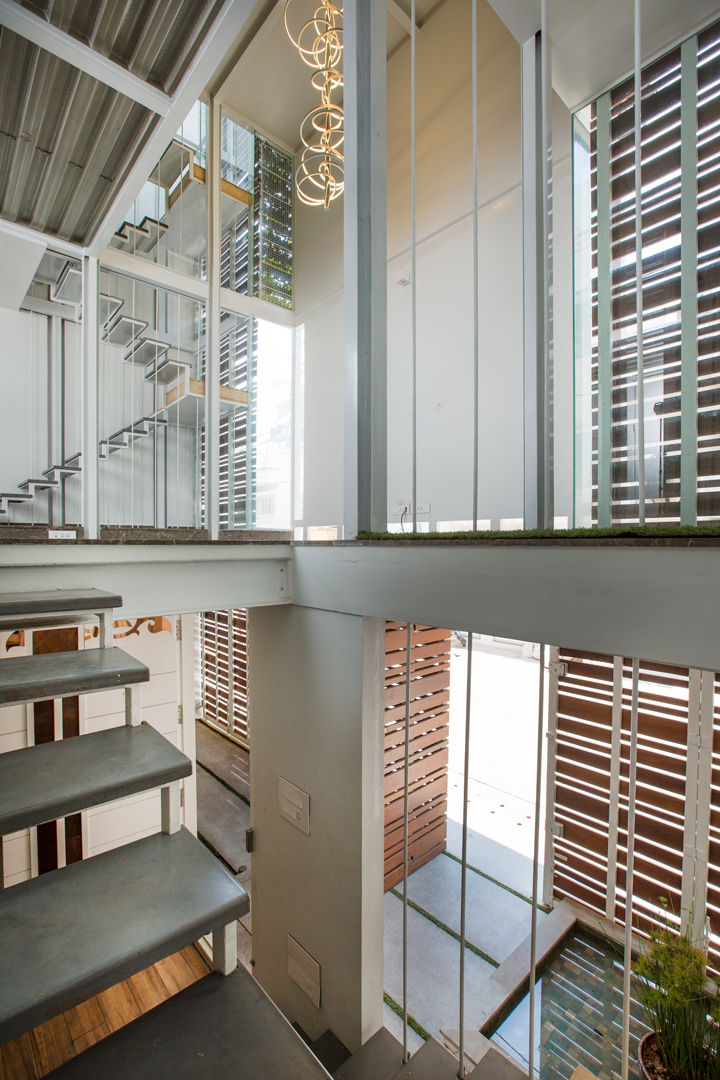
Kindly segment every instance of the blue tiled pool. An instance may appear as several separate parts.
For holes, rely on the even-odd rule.
[[[622,990],[623,971],[622,953],[619,948],[583,931],[573,931],[549,959],[535,985],[535,1073],[542,1080],[568,1080],[579,1063],[601,1080],[615,1080],[621,1073]],[[527,1068],[529,1051],[529,994],[526,994],[491,1034],[492,1041]],[[630,1075],[639,1080],[640,1074],[636,1063],[638,1042],[646,1030],[642,1007],[633,999],[631,1006]]]

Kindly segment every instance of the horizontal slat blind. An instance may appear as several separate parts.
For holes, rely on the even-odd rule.
[[[450,665],[450,630],[415,625],[411,637],[410,754],[409,783],[409,872],[414,871],[444,850],[446,842]],[[404,756],[406,675],[406,624],[387,622],[386,628],[385,713],[385,890],[397,884],[403,877]]]

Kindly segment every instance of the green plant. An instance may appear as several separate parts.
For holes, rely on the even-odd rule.
[[[647,1011],[650,1025],[656,1034],[659,1054],[671,1080],[717,1080],[720,1075],[720,1004],[708,994],[705,975],[706,959],[705,952],[694,944],[689,933],[677,933],[667,921],[653,932],[649,942],[634,964],[634,972],[638,981],[638,998]]]

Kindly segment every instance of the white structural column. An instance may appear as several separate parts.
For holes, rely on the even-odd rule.
[[[523,300],[524,431],[524,528],[551,527],[553,520],[553,495],[551,449],[549,334],[549,150],[550,143],[549,100],[549,57],[543,4],[543,28],[522,45],[522,130]]]
[[[545,667],[546,647],[541,643],[538,694],[538,709],[536,755],[536,777],[533,856],[531,912],[529,1000],[529,1039],[528,1072],[529,1080],[535,1080],[535,1042],[536,998],[534,990],[537,976],[537,918],[539,883],[540,825],[543,761],[543,745],[545,722]]]
[[[205,521],[211,541],[219,538],[219,459],[220,311],[220,246],[221,224],[220,175],[221,129],[221,105],[212,98],[209,107],[209,129],[207,169],[208,230],[207,241],[207,271],[209,290],[206,318],[207,335],[205,382]]]
[[[97,539],[99,533],[98,471],[98,259],[85,255],[82,260],[82,443],[82,520],[86,539]]]
[[[548,702],[547,745],[545,841],[543,867],[543,904],[551,907],[553,896],[554,862],[554,843],[556,828],[554,809],[555,805],[555,794],[559,679],[565,672],[565,665],[559,661],[559,649],[553,645],[549,650],[548,675]]]
[[[621,1074],[622,1080],[628,1080],[629,1070],[630,1007],[631,997],[632,933],[632,923],[634,880],[635,818],[639,709],[639,659],[632,658],[632,680],[631,703],[627,819],[627,852],[623,976],[622,1053],[622,1063]]]
[[[386,234],[386,0],[347,0],[344,9],[345,192],[344,197],[345,396],[345,496],[344,529],[346,539],[361,530],[386,529],[387,517],[387,263]]]
[[[64,392],[64,327],[62,318],[53,316],[48,319],[48,452],[49,464],[59,463],[63,460]],[[61,479],[61,488],[49,491],[49,513],[48,522],[52,526],[63,524],[63,500]]]

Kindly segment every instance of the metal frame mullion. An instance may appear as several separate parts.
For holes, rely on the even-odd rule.
[[[692,37],[681,45],[681,312],[681,424],[680,507],[682,524],[697,525],[697,397],[698,391],[697,368],[697,114],[697,37]]]
[[[622,731],[623,685],[623,657],[615,656],[613,660],[613,688],[609,802],[607,863],[606,906],[606,917],[614,922],[615,913],[617,882],[617,858],[619,811],[619,795]]]
[[[683,841],[682,886],[680,915],[682,933],[686,931],[692,923],[695,904],[696,850],[697,836],[697,809],[699,753],[701,722],[702,673],[697,669],[689,669],[687,744],[685,788],[685,807]]]
[[[612,381],[611,265],[610,172],[610,94],[606,93],[598,99],[596,113],[597,179],[597,274],[598,310],[597,314],[598,412],[598,487],[597,502],[599,527],[608,527],[611,523]]]
[[[629,1052],[631,988],[632,964],[632,922],[634,874],[635,822],[635,800],[636,796],[639,711],[639,659],[632,658],[632,683],[627,816],[626,904],[625,911],[623,977],[622,1049],[622,1065],[621,1072],[622,1080],[628,1080],[630,1063]]]
[[[703,671],[701,675],[701,700],[698,748],[698,774],[695,829],[695,868],[694,887],[695,891],[692,924],[692,935],[695,942],[700,943],[704,937],[707,903],[707,887],[709,852],[709,833],[711,817],[713,733],[714,721],[714,686],[715,672]]]
[[[548,677],[547,765],[546,772],[546,801],[545,850],[543,868],[543,902],[545,906],[551,906],[553,897],[555,819],[555,794],[557,739],[557,723],[559,682],[562,666],[559,661],[559,649],[552,645],[549,652]]]

